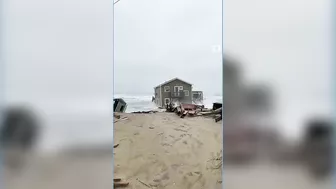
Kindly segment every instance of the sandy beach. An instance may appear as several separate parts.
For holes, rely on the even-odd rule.
[[[8,189],[90,189],[94,188],[101,189],[108,189],[113,188],[113,178],[120,178],[130,185],[125,188],[134,189],[214,189],[224,188],[233,189],[262,189],[271,188],[280,189],[284,188],[293,189],[328,189],[332,187],[331,179],[316,182],[309,178],[303,168],[298,165],[277,165],[263,161],[247,165],[236,166],[225,164],[223,173],[224,179],[222,181],[222,170],[216,157],[222,148],[222,122],[217,123],[212,119],[201,117],[188,117],[181,119],[173,113],[157,113],[155,114],[120,114],[121,118],[114,125],[114,145],[118,145],[114,149],[114,163],[112,159],[112,144],[101,146],[74,149],[48,157],[40,157],[32,156],[26,166],[20,171],[5,170],[4,187]]]
[[[127,188],[184,188],[221,188],[221,168],[212,169],[218,162],[214,161],[206,162],[220,152],[222,142],[221,127],[221,123],[215,123],[213,119],[199,118],[188,118],[182,119],[171,113],[157,113],[155,114],[121,114],[121,119],[114,124],[114,143],[119,145],[114,150],[114,166],[112,159],[112,144],[108,145],[75,148],[52,155],[46,156],[35,154],[28,156],[27,163],[21,170],[17,171],[5,168],[4,181],[5,188],[10,189],[42,189],[46,188],[51,189],[68,188],[74,189],[113,188],[112,178],[120,178],[130,183]],[[114,176],[112,173],[112,167],[114,167]]]
[[[120,145],[114,151],[114,175],[130,182],[130,188],[146,188],[150,187],[171,189],[210,188],[221,188],[221,166],[217,169],[211,168],[217,163],[209,161],[213,156],[220,152],[222,145],[221,123],[217,123],[212,119],[208,119],[200,117],[181,119],[173,113],[156,113],[158,114],[125,115],[129,119],[120,121],[115,124],[114,143]]]

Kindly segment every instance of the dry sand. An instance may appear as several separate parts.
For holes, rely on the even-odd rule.
[[[215,162],[208,162],[211,157],[220,151],[222,147],[221,123],[217,123],[212,119],[208,119],[199,117],[182,119],[171,113],[156,113],[158,114],[126,115],[130,119],[120,121],[115,124],[114,143],[120,145],[114,151],[114,171],[115,177],[120,177],[130,182],[130,188],[144,189],[150,187],[154,188],[177,189],[206,188],[210,189],[221,188],[221,167],[218,169],[206,169]]]
[[[114,149],[114,166],[112,160],[112,144],[102,148],[72,151],[68,153],[57,154],[57,156],[32,158],[24,170],[20,172],[5,171],[4,188],[9,189],[112,189],[113,178],[119,177],[131,184],[126,188],[133,189],[163,188],[168,189],[218,189],[223,187],[227,189],[284,189],[331,189],[331,179],[317,183],[309,179],[302,168],[298,166],[279,166],[268,164],[264,162],[246,166],[224,165],[224,181],[221,185],[221,169],[211,169],[218,161],[208,162],[211,157],[221,150],[222,142],[222,128],[221,123],[215,123],[213,119],[201,118],[201,117],[181,119],[174,114],[166,113],[159,113],[155,114],[121,114],[129,119],[116,121],[114,131],[114,143],[120,145]],[[111,168],[114,167],[114,176]]]

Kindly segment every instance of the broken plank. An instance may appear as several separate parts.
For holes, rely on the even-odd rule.
[[[127,182],[115,182],[114,185],[114,187],[126,187],[130,184]]]
[[[183,118],[188,114],[188,111],[184,111],[180,117]]]

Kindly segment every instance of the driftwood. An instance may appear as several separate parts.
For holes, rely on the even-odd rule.
[[[113,179],[114,183],[114,188],[119,187],[126,187],[130,184],[127,182],[122,182],[121,178],[115,178]]]
[[[137,178],[136,180],[140,182],[142,184],[148,187],[148,188],[152,188],[152,187],[144,182]]]
[[[209,112],[202,112],[199,114],[204,115],[210,115],[221,114],[222,112],[222,108],[220,108],[213,111]]]

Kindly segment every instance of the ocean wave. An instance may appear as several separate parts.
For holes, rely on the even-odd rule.
[[[127,103],[127,107],[126,111],[127,113],[137,111],[147,111],[154,110],[158,108],[155,103],[152,102],[152,96],[150,95],[134,95],[120,94],[116,94],[115,93],[114,98],[121,98]],[[222,102],[222,97],[220,96],[206,96],[208,97],[204,98],[202,105],[203,105],[207,108],[212,108],[213,103],[218,102]]]

